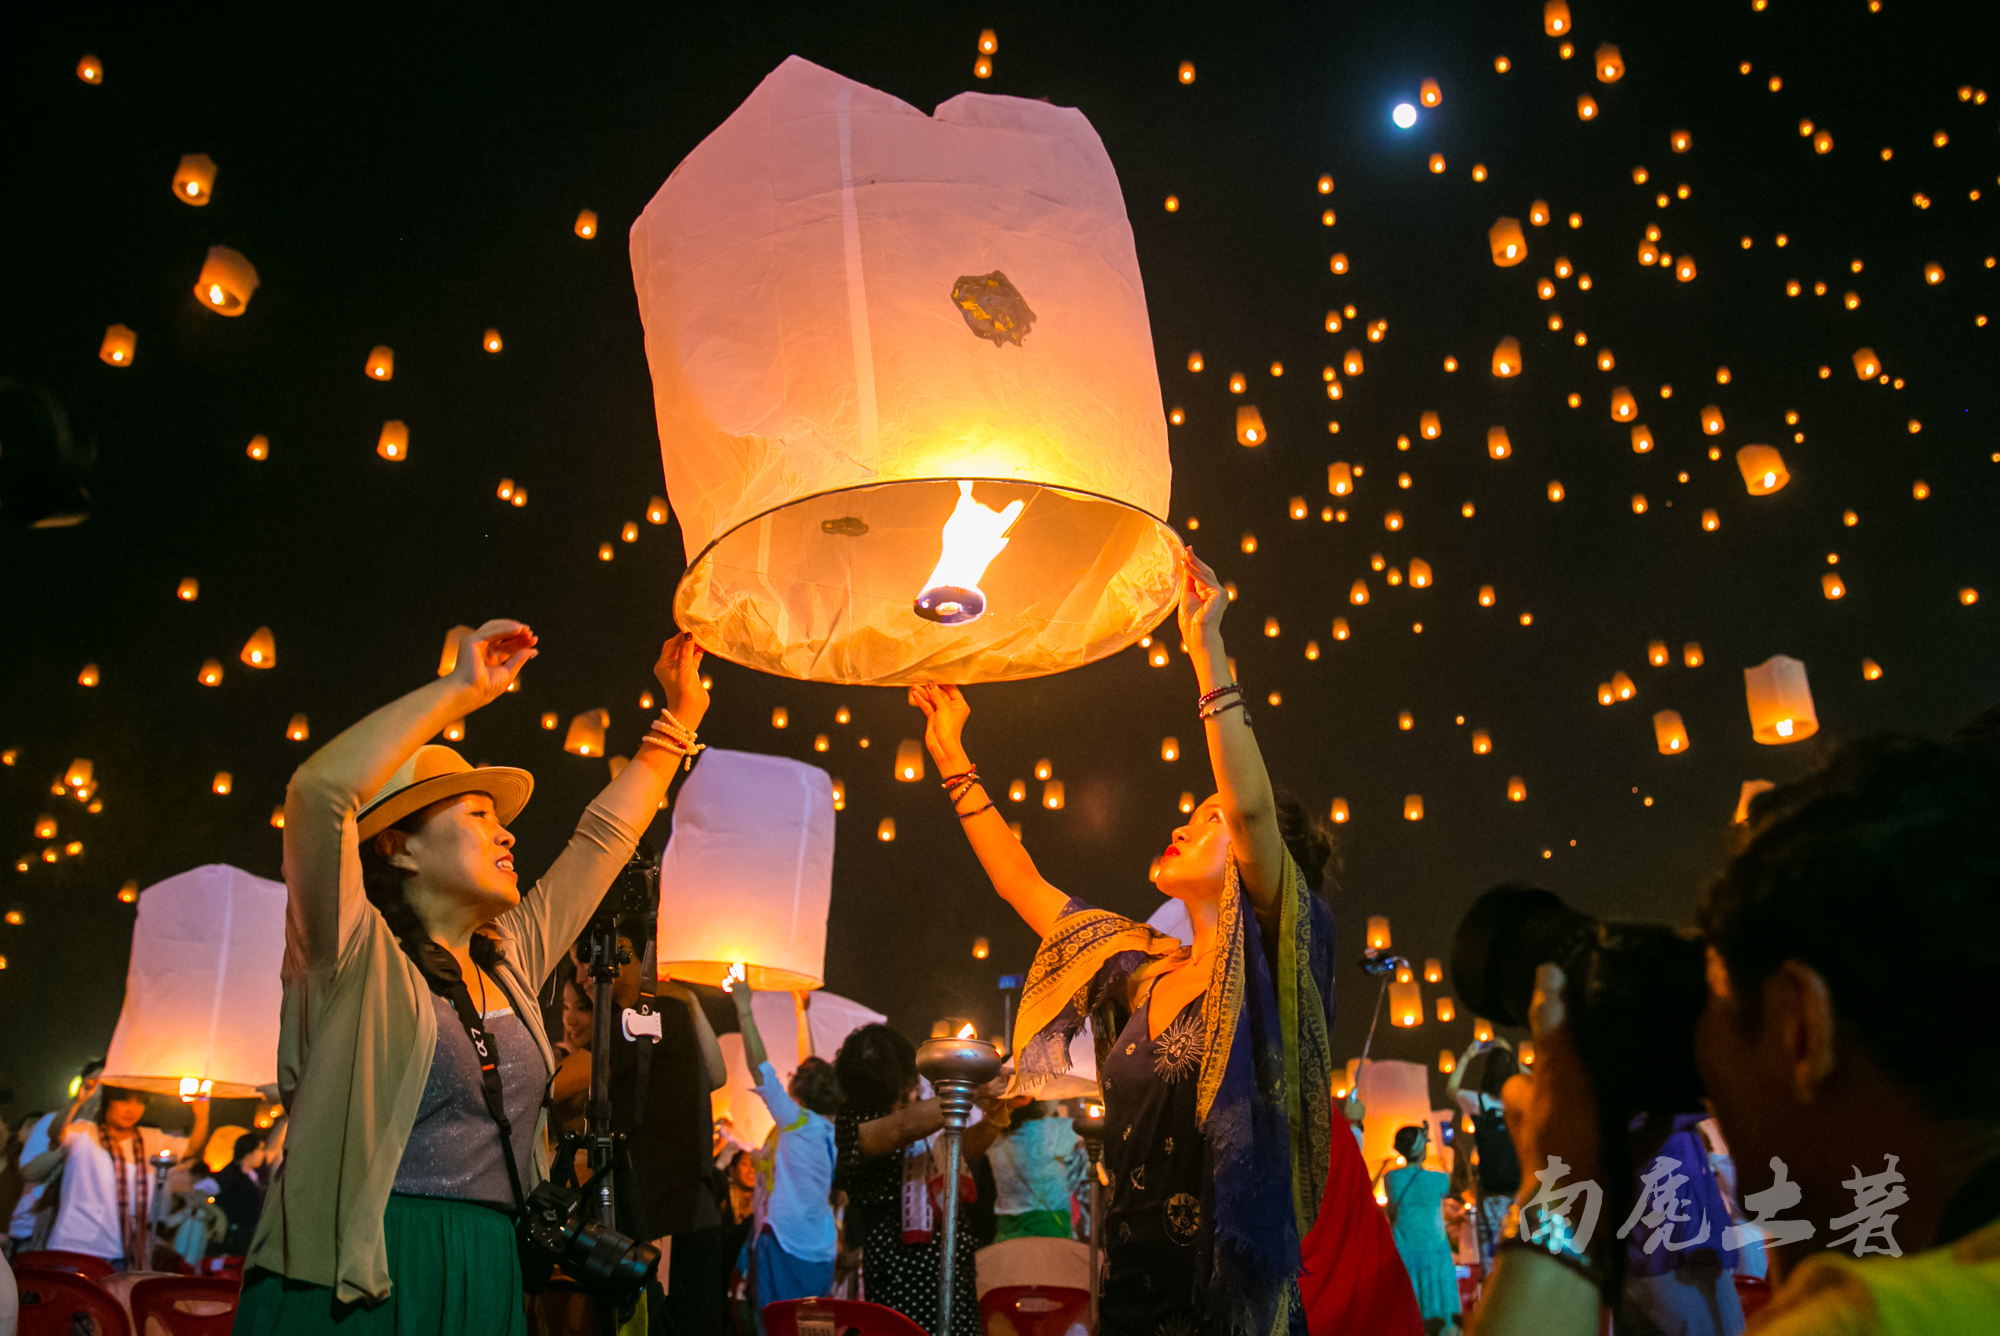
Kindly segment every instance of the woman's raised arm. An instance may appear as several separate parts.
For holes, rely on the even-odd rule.
[[[976,856],[997,891],[1038,936],[1046,937],[1068,900],[1065,894],[1044,880],[1020,842],[1016,839],[982,784],[974,782],[955,788],[953,807]],[[970,773],[974,767],[963,746],[962,732],[971,710],[958,686],[924,685],[910,688],[909,700],[925,714],[925,741],[931,757],[947,780]]]
[[[1209,700],[1204,730],[1222,812],[1245,889],[1266,931],[1276,927],[1284,845],[1278,826],[1274,794],[1258,743],[1249,723],[1248,702],[1234,683],[1220,626],[1229,601],[1214,572],[1188,549],[1183,554],[1179,628],[1195,671],[1200,698]]]

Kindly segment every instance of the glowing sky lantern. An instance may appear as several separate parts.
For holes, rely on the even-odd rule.
[[[1873,379],[1881,373],[1880,363],[1871,347],[1863,347],[1856,350],[1852,358],[1853,365],[1858,378],[1865,381]]]
[[[1238,442],[1247,447],[1254,447],[1263,444],[1268,436],[1259,409],[1253,405],[1242,405],[1236,409],[1236,434]]]
[[[1758,666],[1744,670],[1746,697],[1754,739],[1762,744],[1779,745],[1800,741],[1817,733],[1818,723],[1805,667],[1802,662],[1781,654],[1774,656]]]
[[[857,683],[1012,680],[1082,665],[1126,647],[1155,626],[1176,598],[1176,537],[1164,522],[1172,474],[1144,294],[1120,187],[1099,139],[1079,112],[1030,100],[967,92],[926,115],[889,96],[793,57],[673,171],[632,230],[631,255],[653,378],[668,493],[680,518],[689,566],[675,597],[675,619],[713,653],[781,675]],[[932,620],[919,612],[919,599],[949,565],[955,587],[980,591],[984,615]],[[939,558],[947,520],[970,518],[985,556]]]
[[[1393,1024],[1399,1027],[1414,1027],[1423,1024],[1423,1009],[1420,984],[1412,979],[1407,981],[1391,981],[1388,990],[1388,1000],[1390,1016]]]
[[[1366,941],[1368,949],[1379,950],[1388,950],[1392,944],[1389,920],[1386,916],[1370,916],[1366,923]]]
[[[835,832],[832,781],[825,770],[786,758],[709,748],[676,797],[674,829],[661,859],[657,952],[659,977],[716,985],[740,962],[753,988],[770,991],[812,989],[822,985]],[[893,825],[885,821],[880,839],[893,840]]]
[[[388,345],[376,345],[368,354],[364,364],[364,374],[371,379],[379,381],[387,381],[393,378],[394,368],[394,352]]]
[[[1782,489],[1789,481],[1789,474],[1780,454],[1773,446],[1753,444],[1740,448],[1736,453],[1737,464],[1750,494],[1754,496],[1768,495]]]
[[[1658,751],[1665,755],[1675,755],[1687,752],[1689,745],[1687,730],[1680,714],[1672,710],[1662,710],[1653,715],[1653,721]]]
[[[243,255],[227,247],[211,247],[192,289],[203,307],[219,315],[237,316],[242,314],[260,281],[255,268]]]
[[[132,365],[136,350],[136,333],[122,324],[114,324],[107,327],[100,346],[99,359],[109,365],[123,367]]]
[[[1636,401],[1628,387],[1620,386],[1614,389],[1611,398],[1611,414],[1614,419],[1621,422],[1630,422],[1636,415]]]
[[[564,750],[579,756],[601,756],[605,754],[605,731],[609,723],[608,711],[600,709],[583,712],[572,718],[565,737]]]
[[[214,863],[169,878],[140,893],[121,1013],[106,1056],[105,1078],[124,1087],[177,1095],[186,1080],[196,1092],[224,1098],[257,1097],[263,1087],[275,1085],[286,899],[284,884]]]
[[[1601,83],[1610,84],[1619,81],[1625,74],[1625,64],[1619,49],[1615,44],[1605,43],[1598,47],[1594,56],[1594,65],[1597,78]]]
[[[1527,257],[1527,246],[1522,228],[1518,219],[1504,216],[1497,219],[1489,230],[1489,246],[1493,263],[1500,267],[1511,267],[1522,262]]]
[[[183,203],[197,207],[204,207],[210,202],[217,169],[216,164],[205,154],[189,154],[182,157],[172,180],[173,194]]]
[[[1491,366],[1493,375],[1497,377],[1511,377],[1520,373],[1522,367],[1521,350],[1517,339],[1511,336],[1500,339],[1493,352]]]
[[[1511,444],[1507,430],[1504,426],[1491,426],[1488,432],[1488,451],[1491,458],[1497,460],[1506,459],[1511,453]]]
[[[247,640],[238,657],[245,664],[254,668],[267,669],[276,667],[276,655],[274,639],[269,627],[260,626]]]

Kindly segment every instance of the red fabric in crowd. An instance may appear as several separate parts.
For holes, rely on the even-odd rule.
[[[1300,1284],[1310,1336],[1422,1336],[1423,1324],[1410,1279],[1395,1246],[1388,1221],[1374,1199],[1370,1177],[1346,1120],[1335,1112],[1330,1168],[1316,1224],[1303,1242]]]

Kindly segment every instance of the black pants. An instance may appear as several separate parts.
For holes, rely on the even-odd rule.
[[[665,1295],[656,1284],[649,1292],[650,1336],[724,1336],[728,1329],[725,1305],[730,1259],[726,1254],[724,1226],[719,1226],[673,1235]]]

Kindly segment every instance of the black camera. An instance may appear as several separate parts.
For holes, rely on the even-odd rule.
[[[1567,1027],[1592,1081],[1607,1149],[1643,1117],[1650,1122],[1669,1122],[1675,1114],[1703,1112],[1704,1089],[1694,1059],[1694,1027],[1706,1004],[1705,951],[1698,937],[1661,924],[1600,920],[1571,909],[1551,891],[1510,882],[1482,893],[1462,918],[1452,946],[1452,976],[1457,993],[1474,1012],[1499,1024],[1526,1027],[1537,967],[1551,961],[1564,970]]]
[[[587,1218],[584,1194],[564,1180],[551,1178],[538,1185],[528,1197],[518,1225],[525,1285],[532,1293],[543,1289],[556,1265],[586,1293],[626,1307],[655,1275],[660,1259],[659,1250]]]

